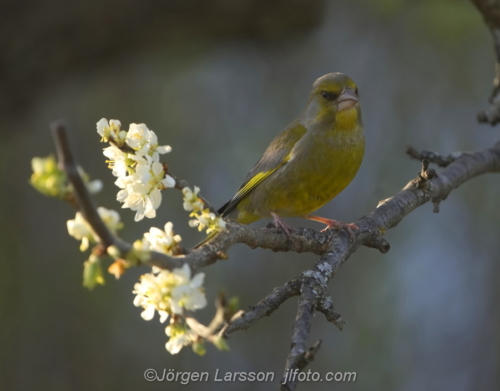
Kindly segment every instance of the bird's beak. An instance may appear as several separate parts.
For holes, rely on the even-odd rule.
[[[347,89],[343,92],[342,92],[338,99],[338,110],[340,111],[352,108],[358,101],[358,97],[356,96],[355,92],[349,89]]]

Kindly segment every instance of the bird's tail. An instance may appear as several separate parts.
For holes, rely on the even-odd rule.
[[[218,231],[214,231],[209,234],[208,234],[206,238],[194,246],[193,249],[196,249],[200,247],[209,241],[213,238],[218,234]]]

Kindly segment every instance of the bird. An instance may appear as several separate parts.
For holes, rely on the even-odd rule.
[[[331,228],[346,229],[352,241],[354,237],[353,229],[359,229],[355,224],[347,224],[311,214],[330,201],[346,188],[355,176],[363,160],[365,143],[358,88],[352,79],[343,73],[329,73],[317,79],[313,84],[306,107],[299,116],[274,138],[262,156],[248,174],[236,194],[218,210],[220,217],[244,224],[249,224],[265,218],[273,218],[276,229],[282,229],[289,239],[292,228],[281,219],[299,217],[327,224],[323,231]],[[217,233],[213,232],[195,248],[208,241]]]

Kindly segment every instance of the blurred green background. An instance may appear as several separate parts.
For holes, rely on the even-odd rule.
[[[421,166],[404,155],[406,144],[447,153],[486,148],[498,140],[498,129],[477,125],[475,113],[485,106],[490,91],[494,60],[491,38],[476,9],[468,1],[350,0],[255,0],[83,1],[2,1],[0,16],[0,326],[0,390],[8,390],[261,390],[278,389],[275,383],[194,383],[184,387],[174,383],[148,383],[142,378],[146,368],[200,371],[274,371],[280,380],[288,350],[297,300],[290,300],[271,316],[229,339],[231,351],[223,354],[210,345],[206,356],[198,357],[188,348],[173,357],[166,352],[164,328],[157,320],[144,322],[133,303],[132,286],[147,269],[129,271],[119,282],[109,275],[106,285],[89,292],[81,286],[83,260],[76,241],[67,235],[65,220],[75,217],[72,209],[56,200],[43,197],[28,185],[31,158],[54,152],[47,124],[60,117],[67,119],[79,161],[92,177],[102,179],[106,186],[96,201],[109,208],[119,209],[113,178],[105,163],[94,124],[102,117],[119,119],[126,128],[130,122],[144,122],[159,135],[160,142],[174,147],[166,160],[175,173],[200,189],[215,206],[227,201],[273,137],[303,109],[312,81],[326,73],[338,71],[349,74],[359,86],[367,144],[364,163],[351,185],[318,214],[350,222],[374,209],[378,201],[394,194],[415,175]],[[500,269],[500,183],[497,176],[485,175],[459,188],[441,205],[441,213],[433,214],[431,204],[422,207],[385,235],[393,247],[386,256],[364,247],[354,254],[329,286],[336,306],[347,324],[341,333],[319,313],[313,324],[310,343],[323,338],[322,348],[310,368],[316,372],[357,371],[357,382],[338,384],[301,384],[299,390],[492,390],[500,388],[500,289],[497,280]],[[208,300],[213,301],[220,290],[239,297],[243,309],[315,263],[316,255],[276,254],[239,245],[229,250],[230,259],[205,270]],[[188,247],[204,236],[188,227],[179,192],[167,191],[157,219],[133,223],[133,212],[123,210],[124,238],[133,242],[152,226],[161,227],[170,220]],[[210,319],[214,308],[209,306],[199,314],[202,320]],[[291,224],[319,228],[319,224],[297,220]]]

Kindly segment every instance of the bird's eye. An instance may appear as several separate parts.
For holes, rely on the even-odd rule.
[[[323,98],[327,100],[332,101],[336,99],[337,99],[338,95],[327,91],[322,91],[321,94]]]
[[[358,87],[356,87],[355,92],[355,94],[359,97]]]

